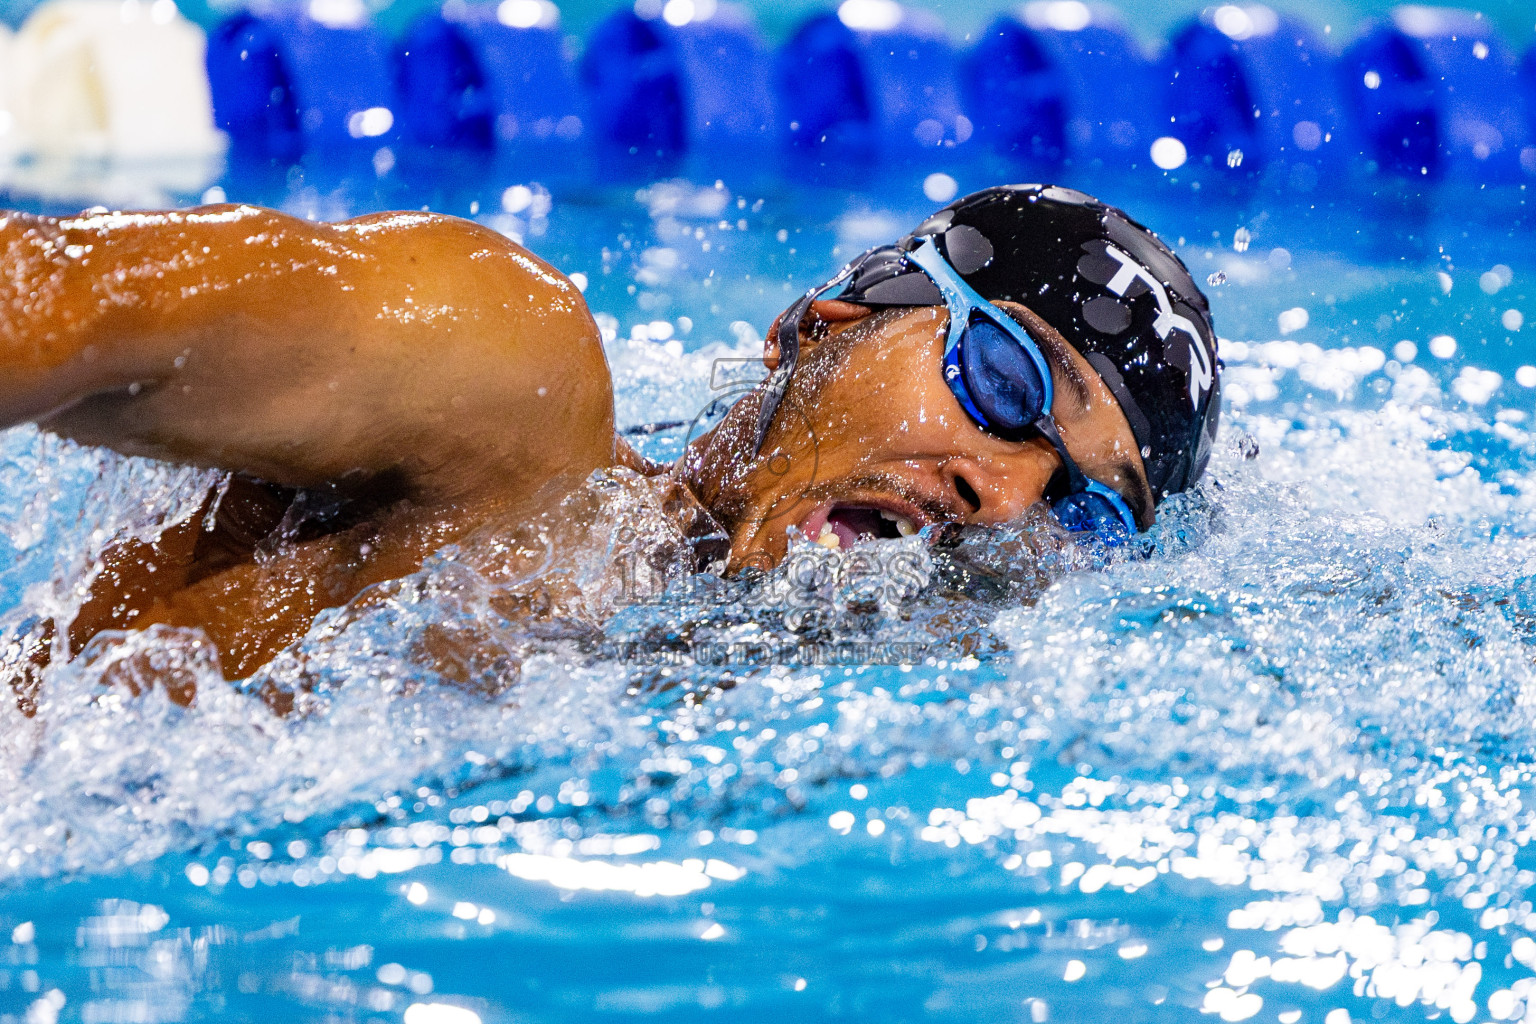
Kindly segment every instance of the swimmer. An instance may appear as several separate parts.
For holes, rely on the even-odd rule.
[[[0,224],[0,428],[25,423],[85,445],[231,473],[224,496],[153,541],[113,547],[76,618],[40,629],[10,675],[24,703],[33,698],[41,665],[76,654],[98,633],[164,625],[202,630],[216,649],[226,678],[244,679],[303,636],[320,612],[419,569],[426,557],[490,522],[546,515],[595,471],[625,468],[658,478],[685,535],[717,541],[728,570],[778,564],[797,532],[830,548],[913,533],[932,523],[1005,524],[1045,501],[1071,529],[1095,531],[1113,545],[1152,525],[1160,501],[1192,486],[1204,470],[1219,411],[1216,346],[1206,302],[1180,260],[1145,228],[1084,194],[1055,186],[1008,186],[960,198],[896,243],[872,250],[782,313],[766,336],[767,379],[669,467],[647,464],[615,432],[612,384],[598,331],[578,289],[561,273],[498,233],[468,221],[424,213],[387,213],[324,225],[238,204],[162,213],[100,213],[62,219],[11,213]]]

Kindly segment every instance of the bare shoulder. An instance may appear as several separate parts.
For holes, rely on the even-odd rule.
[[[332,225],[257,207],[228,204],[181,211],[89,213],[67,218],[16,216],[0,228],[0,240],[15,246],[0,283],[0,423],[31,419],[61,435],[125,452],[233,470],[298,488],[392,471],[410,481],[417,496],[451,500],[535,493],[556,478],[579,477],[613,460],[612,390],[599,332],[580,292],[567,277],[511,240],[472,221],[422,212],[381,213]]]
[[[485,326],[499,327],[506,338],[525,335],[559,339],[568,350],[572,345],[595,352],[599,347],[599,333],[579,289],[564,273],[507,237],[473,221],[433,213],[408,211],[375,214],[332,225],[336,233],[375,258],[375,279],[394,289],[412,291],[415,305],[434,306],[439,314],[452,310]]]
[[[470,220],[436,213],[403,211],[372,214],[327,226],[339,235],[403,258],[408,265],[419,265],[423,258],[439,256],[483,266],[497,273],[511,272],[556,292],[573,296],[580,303],[580,292],[564,273],[501,233]],[[455,269],[466,269],[461,263]]]

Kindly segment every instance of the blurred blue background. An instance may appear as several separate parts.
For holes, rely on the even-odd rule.
[[[1118,10],[1146,44],[1155,45],[1166,39],[1176,26],[1214,4],[1188,0],[1111,0],[1107,5]],[[1294,14],[1320,25],[1329,25],[1346,40],[1367,20],[1385,15],[1399,4],[1386,0],[1307,0],[1271,4],[1278,12]],[[1004,0],[912,0],[907,6],[931,11],[941,17],[956,42],[982,29],[994,15],[1021,6]],[[822,0],[747,0],[741,5],[751,10],[764,33],[775,42],[783,41],[803,19],[836,6]],[[1536,40],[1536,10],[1530,0],[1488,0],[1475,6],[1519,48]],[[564,29],[580,40],[607,15],[627,5],[613,0],[566,0],[560,4]],[[372,0],[369,4],[380,24],[399,31],[419,14],[437,7],[433,0]],[[186,15],[208,26],[241,5],[233,3],[209,3],[204,0],[183,0],[180,6]],[[35,0],[12,0],[2,8],[14,24],[36,5]]]

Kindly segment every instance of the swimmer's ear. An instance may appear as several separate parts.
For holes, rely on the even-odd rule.
[[[872,313],[871,307],[834,299],[830,300],[818,300],[812,303],[811,309],[801,333],[801,353],[805,354],[815,348],[824,332],[808,329],[816,319],[828,325],[852,322]],[[764,363],[770,371],[777,370],[781,354],[776,334],[783,315],[781,312],[770,327],[765,337],[764,350]]]
[[[817,300],[812,305],[812,312],[823,321],[830,324],[849,322],[869,315],[872,311],[871,307],[838,299]]]
[[[777,371],[781,355],[780,346],[778,342],[778,329],[783,317],[782,312],[770,326],[765,336],[764,343],[763,361],[769,372]]]

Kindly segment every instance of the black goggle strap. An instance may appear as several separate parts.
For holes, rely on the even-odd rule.
[[[1087,491],[1087,479],[1068,452],[1052,416],[1047,412],[1034,421],[1031,427],[1050,443],[1062,461],[1068,482],[1068,492],[1073,494]]]
[[[783,398],[789,380],[797,365],[800,346],[799,337],[803,322],[813,303],[826,293],[845,284],[875,250],[871,249],[844,267],[833,279],[809,290],[780,317],[775,335],[779,351],[778,365],[765,381],[763,398],[760,408],[754,447],[754,454],[760,454],[769,427]]]

